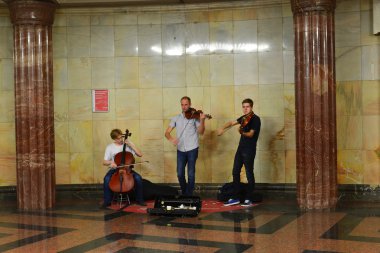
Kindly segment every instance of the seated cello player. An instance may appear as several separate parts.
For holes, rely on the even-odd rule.
[[[124,140],[122,131],[119,129],[113,129],[110,134],[110,135],[114,143],[107,145],[104,156],[103,165],[110,167],[108,171],[104,178],[103,188],[104,194],[104,201],[101,207],[105,208],[111,205],[113,194],[109,186],[109,183],[113,174],[117,171],[117,165],[114,160],[116,154],[123,151],[123,140]],[[134,179],[136,198],[137,205],[146,206],[143,198],[143,194],[142,177],[136,172],[132,170],[132,174]],[[136,147],[133,143],[126,138],[124,143],[126,144],[125,151],[130,152],[138,157],[142,157],[142,153],[140,149]]]

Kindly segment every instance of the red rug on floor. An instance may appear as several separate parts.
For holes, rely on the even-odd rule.
[[[223,202],[218,201],[213,199],[204,199],[203,201],[202,199],[202,204],[201,213],[207,213],[222,212],[236,210],[247,208],[248,207],[243,207],[239,205],[229,206],[223,206]],[[123,209],[123,211],[137,213],[147,213],[147,208],[153,208],[154,206],[154,200],[151,200],[146,202],[147,206],[140,206],[132,202],[131,205]],[[119,204],[114,204],[109,207],[109,208],[115,210],[119,210],[120,208]],[[255,206],[259,204],[255,204],[251,206]]]

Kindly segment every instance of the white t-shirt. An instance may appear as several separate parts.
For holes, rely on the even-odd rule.
[[[105,151],[104,160],[110,161],[110,160],[114,161],[114,158],[116,154],[123,151],[123,145],[118,145],[114,143],[108,144]],[[135,156],[136,154],[134,150],[133,150],[128,146],[126,146],[125,151],[130,152]]]

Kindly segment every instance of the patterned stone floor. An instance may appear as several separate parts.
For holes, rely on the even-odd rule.
[[[76,198],[59,200],[54,210],[43,212],[19,212],[15,207],[15,201],[1,199],[0,204],[0,252],[62,252],[66,253],[81,252],[146,252],[150,253],[195,252],[256,252],[263,253],[270,252],[335,253],[339,252],[380,253],[380,202],[347,201],[339,204],[336,210],[319,212],[300,212],[294,200],[286,200],[282,199],[272,200],[265,199],[260,205],[235,211],[215,213],[202,213],[197,217],[188,217],[182,218],[151,216],[145,214],[100,210],[98,206],[99,199],[92,200]]]

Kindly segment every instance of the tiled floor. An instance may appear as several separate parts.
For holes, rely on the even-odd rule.
[[[150,216],[146,214],[129,213],[98,209],[99,199],[90,200],[75,198],[57,201],[56,209],[45,212],[17,212],[14,200],[0,200],[0,252],[71,252],[177,252],[260,252],[301,252],[305,253],[320,252],[354,252],[361,253],[380,252],[380,202],[341,202],[335,211],[311,212],[299,212],[295,200],[278,199],[274,200],[266,199],[258,206],[229,212],[213,213],[202,213],[196,218],[181,218]]]

